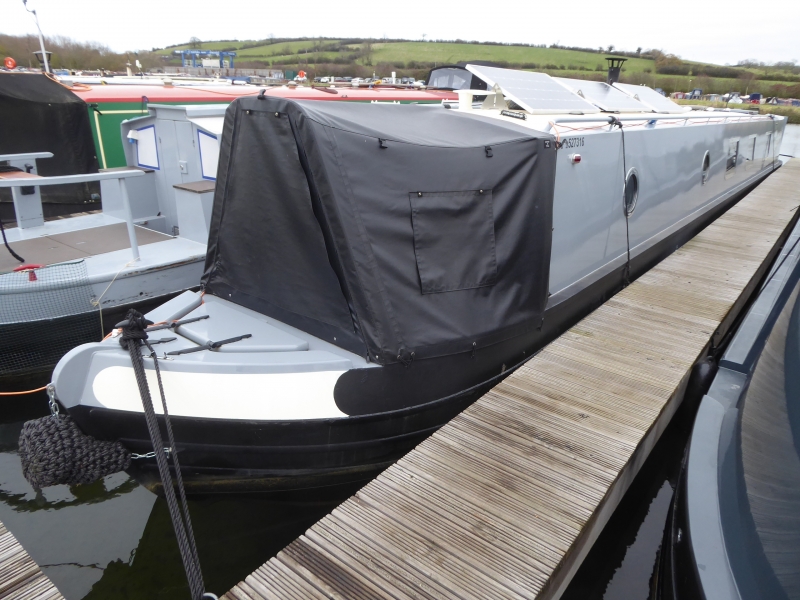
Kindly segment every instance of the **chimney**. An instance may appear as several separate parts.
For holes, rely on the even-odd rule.
[[[606,59],[608,62],[608,76],[607,83],[610,85],[619,81],[622,64],[628,59],[624,58],[608,57]]]

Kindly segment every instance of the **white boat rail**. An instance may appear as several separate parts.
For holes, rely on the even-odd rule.
[[[0,162],[8,161],[11,165],[20,168],[24,168],[14,163],[30,160],[34,160],[42,158],[50,158],[54,156],[51,152],[35,152],[31,153],[9,154],[0,154]]]
[[[705,115],[701,113],[706,111],[692,111],[691,113],[673,114],[642,113],[636,114],[595,114],[560,116],[552,118],[546,131],[552,129],[554,125],[570,123],[606,122],[610,125],[617,121],[626,122],[677,121],[700,121],[720,118],[725,119],[771,119],[773,115],[759,114],[744,114],[745,111],[726,111],[727,114],[720,114],[721,111],[707,111]]]
[[[41,197],[37,194],[27,197],[19,193],[19,188],[35,186],[63,185],[116,179],[119,183],[130,244],[134,260],[138,260],[140,256],[132,214],[125,180],[130,177],[144,176],[146,172],[139,170],[114,171],[113,172],[56,176],[6,179],[0,178],[0,188],[11,188],[14,200],[15,211],[20,222],[20,227],[23,228],[19,214],[29,214],[28,220],[38,221],[40,225],[43,224]],[[35,203],[38,199],[38,206],[25,206],[25,204]],[[31,213],[35,213],[38,217],[30,218]],[[13,155],[15,159],[22,155]],[[51,153],[37,153],[51,155]],[[0,160],[4,160],[1,154]]]

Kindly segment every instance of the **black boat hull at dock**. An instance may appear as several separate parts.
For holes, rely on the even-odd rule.
[[[479,397],[483,390],[475,390],[460,397],[436,402],[410,409],[360,417],[298,421],[255,422],[171,417],[179,451],[183,478],[187,492],[195,494],[225,492],[282,491],[331,486],[370,479],[394,462]],[[80,407],[69,412],[84,431],[92,435],[118,438],[131,451],[144,454],[153,450],[144,421],[139,414]],[[158,493],[161,483],[154,458],[134,460],[130,472],[143,486]]]
[[[229,492],[276,492],[341,485],[373,478],[462,411],[511,371],[625,286],[626,270],[621,268],[593,284],[582,293],[546,311],[543,328],[475,353],[420,361],[407,368],[401,364],[377,369],[354,369],[341,378],[335,390],[338,404],[347,410],[351,417],[297,421],[257,421],[171,416],[187,492],[193,494]],[[144,455],[154,450],[142,414],[79,405],[68,410],[85,433],[102,440],[120,440],[130,451]],[[656,245],[632,262],[630,276],[633,280],[699,232],[752,189],[752,185],[705,216]],[[134,460],[129,473],[152,492],[160,493],[161,483],[154,458]],[[366,406],[383,407],[385,412],[366,414]],[[159,416],[162,432],[166,436],[163,418]]]

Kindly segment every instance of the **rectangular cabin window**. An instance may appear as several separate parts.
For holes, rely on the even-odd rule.
[[[219,141],[217,137],[204,131],[197,129],[201,168],[201,175],[203,179],[210,180],[216,180],[217,165],[219,161]]]
[[[771,149],[772,141],[772,133],[767,133],[766,138],[766,144],[765,151],[762,164],[770,162],[772,147]]]
[[[729,143],[727,159],[726,166],[726,173],[725,177],[728,178],[734,174],[736,167],[738,158],[739,148],[739,139],[735,140],[731,140]]]
[[[153,168],[151,169],[160,170],[156,139],[156,134],[154,125],[150,125],[136,130],[135,137],[130,136],[136,140],[137,164],[140,167]]]
[[[754,166],[755,152],[756,140],[756,136],[752,136],[749,140],[745,142],[745,147],[743,150],[744,157],[743,155],[745,170],[750,170]]]

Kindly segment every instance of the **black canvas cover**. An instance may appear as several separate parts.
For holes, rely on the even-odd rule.
[[[66,175],[98,172],[98,163],[86,103],[64,86],[42,74],[0,72],[0,154],[15,154],[35,152],[52,152],[54,156],[49,159],[37,160],[38,174],[44,176]],[[90,200],[91,192],[100,190],[98,185],[43,186],[40,191],[44,202],[58,202],[79,203]],[[3,189],[3,200],[11,201],[11,193]]]
[[[258,311],[383,364],[429,358],[480,348],[539,327],[548,295],[555,160],[553,137],[519,125],[432,106],[300,101],[250,97],[233,102],[226,113],[204,281],[206,291]]]

